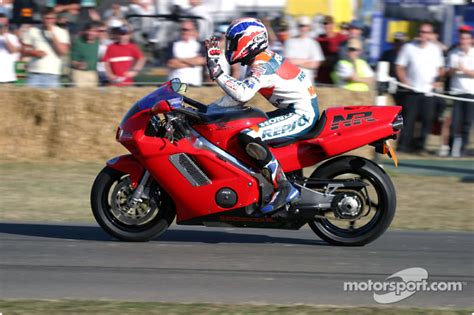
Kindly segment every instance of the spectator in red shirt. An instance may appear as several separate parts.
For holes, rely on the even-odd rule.
[[[130,36],[130,28],[126,25],[112,29],[112,32],[116,34],[116,42],[108,46],[103,59],[107,75],[110,85],[121,86],[126,86],[133,85],[134,79],[133,79],[142,69],[145,63],[145,57],[137,45],[131,43]]]
[[[347,36],[340,33],[335,32],[334,27],[334,21],[332,16],[325,16],[322,23],[323,23],[325,34],[320,35],[317,39],[320,45],[324,55],[325,61],[321,65],[318,70],[318,82],[322,83],[331,84],[333,83],[330,74],[333,70],[338,60],[339,47],[343,42],[347,40]]]

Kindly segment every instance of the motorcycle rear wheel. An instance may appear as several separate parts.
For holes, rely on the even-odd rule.
[[[390,225],[394,217],[396,208],[396,192],[390,177],[376,164],[371,161],[364,158],[353,156],[343,156],[328,161],[319,167],[311,174],[310,178],[320,178],[331,179],[344,177],[344,176],[358,179],[368,184],[366,204],[369,212],[374,212],[373,218],[367,218],[367,223],[362,226],[355,228],[356,222],[362,218],[353,221],[333,220],[326,218],[318,218],[308,223],[311,228],[320,238],[333,245],[344,246],[361,246],[370,243],[382,235]],[[347,227],[341,227],[341,222],[350,225]]]
[[[155,183],[151,184],[150,195],[150,199],[142,204],[136,211],[126,211],[121,206],[126,204],[126,200],[130,197],[133,192],[128,175],[106,166],[97,176],[94,182],[91,193],[91,206],[94,217],[100,226],[111,235],[119,240],[135,242],[142,242],[147,241],[164,233],[175,218],[175,210],[174,205],[170,197]]]

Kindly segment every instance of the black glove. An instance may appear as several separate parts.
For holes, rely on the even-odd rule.
[[[205,47],[207,52],[206,56],[207,60],[207,65],[209,72],[210,77],[212,80],[216,80],[222,73],[223,75],[223,71],[218,63],[219,58],[221,54],[221,50],[219,47],[219,43],[217,39],[213,36],[210,39],[205,41]]]

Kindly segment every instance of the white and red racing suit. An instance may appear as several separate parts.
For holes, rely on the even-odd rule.
[[[289,140],[305,133],[312,129],[319,117],[317,97],[310,78],[306,77],[303,71],[280,55],[268,50],[266,50],[255,57],[253,63],[249,65],[245,79],[240,81],[226,74],[220,75],[216,80],[219,86],[228,94],[215,103],[221,106],[233,106],[247,102],[258,92],[263,95],[266,99],[278,109],[272,112],[267,113],[270,119],[242,131],[244,133],[253,138],[259,138],[263,141],[269,143],[283,142]]]
[[[228,94],[215,103],[221,106],[233,106],[247,102],[258,92],[278,109],[268,114],[268,120],[240,131],[238,138],[240,143],[248,154],[253,158],[261,169],[263,174],[273,185],[275,190],[268,202],[263,195],[264,204],[260,211],[265,214],[273,212],[298,199],[299,192],[287,179],[280,165],[269,149],[267,143],[285,142],[305,133],[312,129],[319,117],[319,112],[316,93],[310,79],[306,77],[303,71],[280,55],[266,49],[256,56],[248,68],[247,74],[244,80],[240,81],[226,74],[219,74],[216,79],[219,86]]]

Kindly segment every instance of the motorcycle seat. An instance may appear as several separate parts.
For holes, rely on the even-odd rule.
[[[320,117],[311,130],[308,131],[308,132],[298,136],[290,139],[283,142],[274,143],[270,143],[268,144],[272,147],[277,148],[283,147],[289,145],[298,141],[314,138],[318,136],[322,131],[323,130],[327,120],[326,113],[327,112],[323,111]]]

